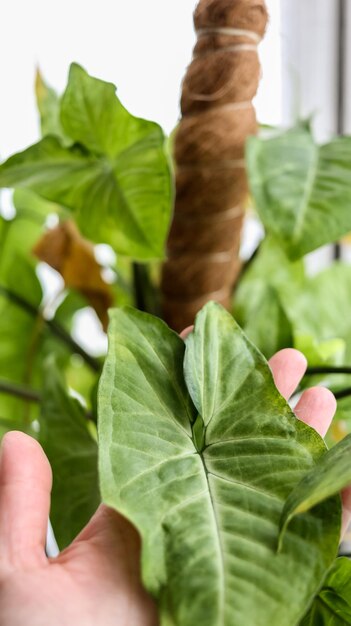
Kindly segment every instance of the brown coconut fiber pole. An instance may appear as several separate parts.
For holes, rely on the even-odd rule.
[[[175,138],[176,190],[175,212],[168,243],[168,259],[164,264],[162,276],[163,314],[170,326],[179,331],[192,323],[197,312],[207,301],[214,300],[229,308],[233,286],[240,270],[239,251],[245,200],[248,192],[244,161],[245,143],[248,136],[257,133],[257,122],[252,100],[256,94],[261,73],[257,47],[265,32],[268,17],[264,0],[200,0],[195,11],[194,20],[197,38],[193,59],[187,71],[183,84],[181,103],[182,116]]]

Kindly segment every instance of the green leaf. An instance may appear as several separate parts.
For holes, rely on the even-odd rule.
[[[33,320],[20,309],[1,297],[0,302],[0,314],[1,318],[0,333],[1,352],[0,357],[0,378],[10,382],[27,383],[30,367],[30,352],[34,329]],[[31,422],[37,415],[37,409],[36,405],[13,396],[0,392],[0,414],[7,424],[13,424],[7,430],[20,429],[26,431],[30,426]]]
[[[351,266],[346,264],[336,262],[330,267],[311,278],[306,278],[303,283],[297,286],[293,284],[287,286],[285,290],[280,289],[280,295],[284,307],[293,327],[295,336],[308,335],[318,343],[325,342],[336,339],[344,341],[346,346],[346,355],[342,355],[349,361],[351,357],[351,342],[349,346],[351,335],[351,320],[349,315],[345,314],[351,307]],[[337,347],[341,348],[340,342]]]
[[[273,233],[279,240],[291,258],[296,259],[325,244],[336,241],[351,230],[351,214],[349,209],[351,201],[351,138],[347,137],[338,138],[323,146],[316,145],[309,131],[300,127],[269,139],[250,138],[248,143],[247,158],[250,186],[258,212],[268,232]]]
[[[159,141],[160,149],[165,141],[162,131],[158,124],[131,115],[123,106],[117,97],[115,85],[90,76],[79,64],[73,63],[70,69],[68,84],[62,99],[61,114],[62,123],[66,132],[74,141],[83,145],[92,153],[104,155],[113,159],[120,156],[127,151],[140,151],[139,143],[149,139],[149,135],[156,135]]]
[[[0,417],[0,442],[4,435],[8,432],[12,430],[24,430],[24,425],[23,420],[17,419],[14,415],[12,418],[4,417]],[[28,434],[34,437],[36,434],[28,429]],[[6,410],[6,405],[5,408],[1,402],[1,409],[2,411]]]
[[[78,401],[70,396],[64,383],[56,368],[51,363],[48,367],[45,382],[41,406],[40,427],[40,441],[43,446],[51,464],[54,478],[50,514],[55,536],[61,549],[69,545],[87,523],[95,512],[100,502],[97,468],[97,444],[88,429],[88,421],[84,410]]]
[[[16,154],[0,166],[0,187],[25,187],[31,189],[46,199],[63,205],[74,213],[81,232],[93,241],[110,244],[117,252],[138,259],[163,258],[165,242],[169,224],[173,192],[169,162],[165,151],[163,132],[157,124],[130,115],[120,103],[111,84],[92,78],[78,65],[73,64],[67,89],[63,97],[61,115],[64,129],[79,145],[65,147],[57,137],[49,136],[21,153]]]
[[[27,271],[21,277],[21,271],[16,270],[16,262],[19,257],[23,262],[34,271],[36,261],[31,251],[33,246],[41,235],[42,229],[43,219],[38,220],[31,214],[27,214],[23,213],[8,221],[0,217],[0,284],[5,285],[11,282],[19,294],[30,299],[33,293],[31,284],[27,285],[26,277]],[[40,287],[36,287],[34,300],[37,302],[39,296],[38,289],[41,291]]]
[[[310,366],[317,366],[325,364],[335,364],[342,363],[345,352],[345,340],[336,338],[323,341],[317,341],[312,335],[295,332],[294,343],[294,347],[304,354]]]
[[[103,500],[129,518],[139,530],[143,540],[142,569],[145,586],[159,598],[162,625],[191,626],[198,624],[205,626],[291,626],[301,619],[321,585],[337,553],[340,528],[340,502],[337,498],[294,520],[289,527],[282,553],[276,554],[280,518],[287,496],[326,451],[325,445],[317,433],[295,418],[287,404],[277,391],[266,361],[246,338],[231,316],[217,305],[209,304],[197,317],[194,333],[187,340],[185,360],[183,342],[160,320],[130,309],[112,311],[109,353],[100,384],[99,399],[99,449],[100,483]]]
[[[348,313],[351,309],[351,266],[345,263],[334,262],[332,266],[312,278],[308,278],[299,286],[291,284],[284,290],[280,288],[280,296],[283,306],[292,326],[294,339],[294,347],[301,350],[307,358],[310,366],[351,366],[351,319]],[[328,444],[334,444],[351,431],[351,415],[349,398],[339,400],[336,415],[327,437]],[[306,377],[303,382],[304,386],[309,386],[321,383],[336,392],[350,387],[351,381],[349,375],[326,374],[322,376]]]
[[[351,625],[351,561],[345,558],[339,558],[335,562],[321,591],[308,614],[302,622],[300,626],[344,626]]]
[[[13,203],[16,210],[16,215],[17,217],[30,220],[38,225],[42,226],[49,214],[65,214],[64,209],[59,205],[44,199],[29,189],[21,189],[19,188],[14,191],[13,198]]]
[[[289,496],[284,507],[281,520],[280,543],[281,544],[287,527],[295,516],[309,511],[318,504],[336,494],[340,493],[342,489],[351,484],[351,435],[348,435],[339,443],[322,457],[315,468],[310,471],[295,488]]]
[[[22,384],[40,390],[45,369],[44,362],[47,354],[54,354],[61,368],[65,367],[70,358],[71,353],[67,345],[52,335],[44,321],[41,313],[42,289],[36,274],[36,262],[30,250],[41,234],[43,220],[39,219],[40,213],[24,210],[11,221],[0,220],[0,377],[10,382]],[[30,427],[32,420],[37,417],[37,405],[9,395],[0,394],[0,417],[13,422],[13,426],[27,431]],[[69,326],[67,306],[65,313],[60,306],[55,317],[67,327]],[[38,214],[38,220],[33,216]]]
[[[64,328],[69,332],[72,331],[74,315],[80,310],[88,306],[87,300],[79,293],[73,290],[66,290],[65,293],[66,293],[65,297],[60,304],[55,313],[54,319]]]
[[[290,287],[300,285],[304,278],[304,264],[300,261],[291,263],[277,242],[271,237],[267,237],[261,244],[258,252],[241,279],[234,295],[234,315],[252,342],[262,351],[266,358],[270,358],[274,353],[283,348],[291,346],[293,342],[291,322],[283,306],[280,293],[286,284]]]
[[[196,415],[188,396],[183,378],[183,359],[185,348],[184,342],[161,321],[146,314],[128,308],[112,311],[109,336],[110,342],[109,357],[106,363],[100,384],[99,399],[100,485],[104,501],[114,505],[118,498],[120,510],[137,521],[144,539],[144,566],[148,583],[153,589],[157,589],[164,574],[154,569],[153,561],[159,565],[162,558],[163,547],[159,540],[159,528],[155,525],[152,500],[147,500],[147,493],[151,484],[157,487],[158,477],[152,475],[152,468],[159,469],[161,478],[164,463],[166,475],[168,471],[172,472],[172,458],[176,467],[179,455],[185,462],[184,472],[192,462],[193,446],[191,439],[191,423],[195,421]],[[170,504],[162,501],[158,513],[160,519]],[[116,389],[113,381],[115,374],[121,381]],[[114,416],[117,403],[119,420],[115,423]],[[116,488],[115,473],[120,487],[120,496]],[[130,488],[123,493],[123,486],[130,482]],[[180,500],[176,490],[173,498]],[[135,490],[133,486],[133,472],[135,476]],[[169,459],[170,470],[166,467]],[[122,504],[125,496],[126,503]],[[111,445],[115,451],[113,455]]]
[[[58,197],[63,197],[66,203],[71,198],[75,198],[78,191],[69,189],[72,183],[78,185],[80,179],[83,185],[82,174],[88,177],[87,173],[94,169],[94,160],[90,158],[84,149],[78,146],[67,148],[63,147],[58,138],[53,136],[48,136],[24,151],[13,156],[0,166],[0,186],[5,187],[25,187],[33,190],[45,198],[54,202],[59,201]],[[93,178],[92,173],[89,178]]]
[[[271,358],[276,352],[284,348],[293,346],[293,336],[290,321],[283,307],[278,293],[276,289],[268,285],[262,293],[262,297],[256,310],[253,310],[244,327],[245,332],[249,338],[261,351],[267,359]]]
[[[35,90],[38,109],[40,114],[41,132],[42,136],[54,135],[66,140],[60,120],[60,99],[56,92],[45,82],[39,69],[37,69],[35,85]]]
[[[0,378],[10,382],[24,384],[30,384],[33,370],[36,366],[33,349],[35,345],[37,336],[40,331],[40,320],[27,308],[19,306],[18,299],[26,301],[35,310],[39,307],[42,299],[42,292],[40,284],[35,273],[35,263],[30,258],[29,250],[31,245],[35,242],[41,227],[29,219],[17,217],[9,222],[0,217],[0,373]],[[3,421],[0,429],[2,435],[7,430],[16,429],[29,430],[32,419],[37,416],[37,406],[33,404],[8,394],[0,393],[0,416]]]
[[[57,338],[50,333],[46,333],[45,340],[41,349],[41,358],[43,362],[45,372],[45,361],[50,355],[54,354],[56,363],[62,370],[64,367],[66,381],[69,387],[74,389],[87,403],[90,408],[91,401],[91,389],[96,383],[96,375],[86,363],[80,355],[74,354],[67,348],[66,344],[62,342],[58,342]],[[67,333],[71,334],[74,327],[74,318],[76,313],[80,310],[87,307],[87,301],[77,292],[68,290],[66,296],[57,309],[53,319],[61,328],[65,329]]]

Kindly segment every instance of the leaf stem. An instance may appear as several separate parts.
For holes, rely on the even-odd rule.
[[[12,302],[23,309],[33,317],[41,316],[45,324],[53,334],[69,347],[73,353],[79,354],[93,371],[100,374],[101,369],[100,362],[85,351],[83,347],[79,345],[65,329],[55,320],[48,320],[43,317],[40,309],[38,309],[26,300],[6,287],[0,284],[0,292]]]
[[[22,385],[5,380],[0,379],[0,393],[7,394],[24,400],[28,402],[38,403],[42,401],[42,396],[41,392],[32,388],[28,386]],[[92,421],[96,424],[96,420],[92,411],[86,409],[85,413],[86,419]]]
[[[22,385],[15,384],[4,380],[0,380],[0,393],[4,393],[10,395],[23,399],[29,402],[40,402],[41,398],[40,392],[29,387]]]
[[[135,297],[135,303],[136,307],[141,311],[146,311],[146,303],[144,291],[145,277],[145,269],[140,263],[133,262],[132,266]]]
[[[132,266],[135,301],[135,305],[139,310],[150,313],[156,316],[160,316],[159,304],[157,300],[157,296],[150,277],[150,271],[148,266],[144,264],[133,262]]]
[[[305,375],[309,375],[330,374],[351,374],[351,367],[347,366],[322,366],[320,367],[309,367],[307,370]]]
[[[69,333],[59,324],[54,320],[45,320],[46,324],[55,336],[59,338],[75,353],[79,354],[90,368],[96,373],[101,373],[101,366],[98,360],[85,351],[83,347],[75,341]]]
[[[257,257],[260,251],[262,246],[262,242],[260,242],[255,249],[251,256],[244,262],[242,264],[238,279],[238,282],[243,279],[244,276],[251,266]]]
[[[334,397],[335,395],[336,400],[338,400],[349,397],[351,396],[351,387],[338,391],[334,392]]]

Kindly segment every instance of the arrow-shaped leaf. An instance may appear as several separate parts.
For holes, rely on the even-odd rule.
[[[309,131],[301,127],[267,139],[250,137],[247,153],[248,170],[251,190],[262,221],[269,232],[277,235],[291,258],[295,259],[323,245],[337,240],[351,230],[351,214],[350,210],[351,198],[351,137],[337,138],[327,145],[319,146],[315,143]]]
[[[36,96],[38,111],[39,109],[41,128],[41,133],[43,137],[50,134],[60,137],[63,141],[67,141],[67,137],[65,137],[60,120],[60,99],[57,93],[45,81],[38,67],[36,74],[35,87]]]
[[[67,148],[59,138],[51,135],[24,151],[13,156],[0,166],[0,187],[22,187],[31,189],[48,200],[61,204],[73,212],[82,234],[96,242],[109,243],[119,253],[138,259],[162,258],[169,223],[172,200],[172,183],[169,163],[164,146],[165,139],[161,128],[155,123],[132,116],[122,105],[115,94],[115,86],[91,77],[80,67],[74,63],[71,68],[68,86],[62,101],[61,119],[65,130],[77,144]]]
[[[99,414],[100,480],[103,500],[120,511],[136,525],[143,539],[143,577],[145,585],[160,601],[161,625],[172,623],[177,626],[268,626],[291,626],[301,619],[318,591],[336,555],[339,541],[341,511],[339,497],[294,520],[288,528],[283,551],[278,555],[276,550],[281,514],[288,494],[326,451],[325,445],[317,433],[296,419],[276,389],[267,362],[245,337],[230,315],[217,305],[209,304],[197,317],[194,334],[188,338],[183,373],[184,343],[162,321],[131,309],[113,311],[110,328],[110,347],[100,386]]]

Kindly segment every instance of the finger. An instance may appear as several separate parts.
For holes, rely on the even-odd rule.
[[[277,353],[270,359],[269,363],[277,389],[285,399],[289,399],[298,386],[306,371],[307,367],[307,363],[306,359],[301,352],[291,348],[282,350]]]
[[[146,623],[146,615],[150,624],[154,625],[158,623],[156,607],[153,600],[144,589],[141,580],[141,540],[139,534],[129,521],[112,509],[102,504],[93,517],[69,548],[61,553],[58,558],[58,562],[63,563],[71,561],[72,557],[76,553],[80,555],[88,551],[82,549],[82,545],[90,544],[91,548],[97,551],[99,556],[99,565],[104,573],[104,578],[110,581],[115,581],[117,587],[125,599],[132,598],[134,617],[130,623]]]
[[[193,330],[194,328],[193,324],[192,326],[189,326],[183,330],[180,334],[180,336],[184,341],[188,336]]]
[[[294,410],[295,413],[298,418],[313,428],[324,438],[330,426],[337,407],[336,400],[331,391],[323,387],[316,387],[308,389],[304,392]]]
[[[132,524],[120,514],[112,509],[103,504],[101,504],[95,514],[73,542],[72,546],[77,545],[82,542],[94,542],[94,545],[99,545],[105,548],[106,557],[114,562],[114,567],[116,562],[123,563],[127,561],[119,554],[117,560],[115,552],[120,551],[129,555],[130,565],[137,570],[139,566],[140,555],[141,551],[141,541],[138,533]],[[61,556],[65,555],[64,551]]]
[[[41,447],[34,439],[20,432],[10,432],[5,435],[2,441],[0,455],[0,534],[1,556],[0,568],[6,568],[29,567],[46,562],[45,551],[46,532],[50,505],[50,496],[52,481],[51,467]]]

